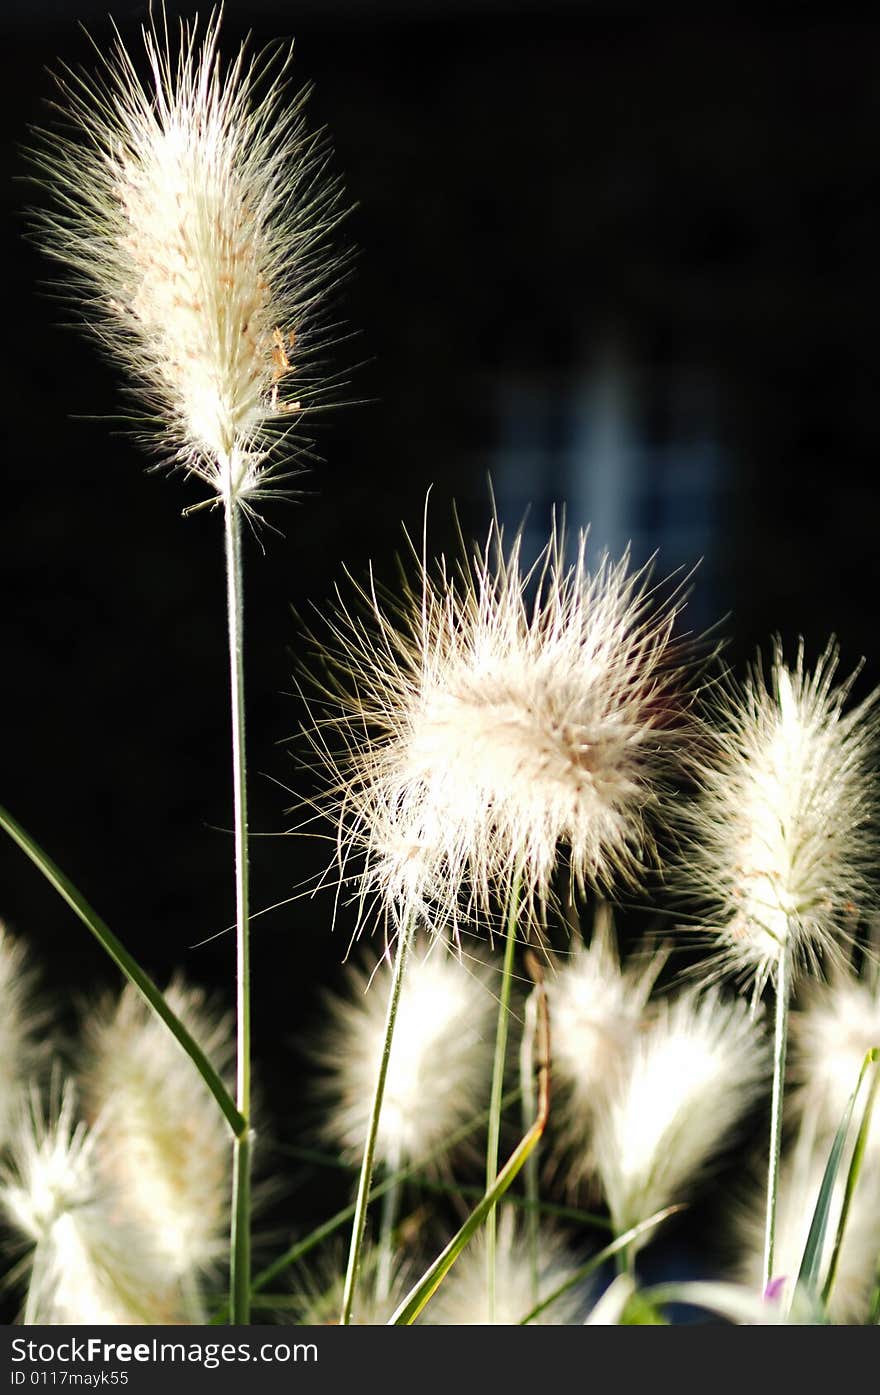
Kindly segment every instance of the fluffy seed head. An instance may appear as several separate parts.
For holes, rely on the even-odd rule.
[[[454,578],[441,561],[436,580],[421,563],[416,590],[407,588],[401,605],[382,605],[374,589],[359,592],[355,608],[341,604],[332,624],[331,668],[337,679],[312,742],[330,776],[330,802],[337,825],[340,874],[354,876],[365,897],[374,896],[396,918],[417,912],[438,929],[466,911],[486,912],[519,876],[526,908],[544,910],[561,846],[566,849],[571,880],[580,889],[637,877],[650,844],[647,815],[657,801],[659,776],[669,752],[669,728],[682,703],[672,693],[671,635],[675,606],[653,606],[646,573],[602,557],[594,574],[586,570],[586,534],[579,534],[574,565],[565,565],[565,539],[555,528],[534,570],[523,569],[520,536],[505,554],[501,530],[494,524],[484,549],[466,557]],[[331,751],[324,727],[335,724],[345,739],[344,755]],[[365,862],[355,875],[349,862],[360,852]]]
[[[495,1004],[486,967],[461,961],[437,942],[408,960],[398,1008],[376,1148],[377,1156],[393,1168],[404,1159],[417,1157],[439,1146],[450,1133],[485,1107],[491,1068],[492,1032]],[[324,1072],[319,1088],[327,1104],[322,1129],[323,1137],[342,1149],[351,1162],[359,1162],[368,1128],[372,1098],[384,1044],[389,975],[384,962],[376,970],[349,969],[349,993],[344,997],[327,995],[328,1017],[314,1054]]]
[[[102,1178],[124,1196],[130,1213],[153,1234],[156,1247],[169,1271],[179,1279],[214,1267],[226,1250],[232,1151],[227,1126],[201,1077],[163,1024],[131,986],[126,986],[116,1002],[108,1001],[94,1011],[85,1025],[85,1049],[81,1080],[87,1115],[101,1121],[95,1159]],[[231,1022],[206,1004],[204,993],[175,980],[166,991],[166,999],[221,1072],[228,1075],[234,1052]]]
[[[70,129],[47,131],[34,154],[51,205],[35,215],[45,250],[74,271],[85,323],[98,335],[114,359],[123,361],[156,417],[160,448],[221,493],[243,502],[267,493],[267,484],[283,456],[280,443],[305,409],[321,402],[321,387],[310,377],[309,364],[319,346],[318,293],[333,269],[323,250],[328,229],[339,219],[339,187],[325,177],[327,145],[304,128],[301,97],[290,106],[283,97],[290,52],[248,58],[243,48],[225,69],[218,55],[219,11],[200,30],[198,21],[182,25],[174,43],[165,24],[143,30],[147,74],[142,78],[119,37],[97,75],[63,72],[57,106]]]
[[[618,1235],[668,1205],[680,1202],[703,1168],[723,1146],[761,1090],[768,1071],[768,1048],[759,1023],[754,1022],[742,1000],[724,1001],[714,989],[700,994],[690,992],[659,1003],[651,1027],[636,1040],[625,1073],[601,1108],[594,1136],[597,1167]]]
[[[811,982],[808,992],[792,1014],[792,1078],[797,1088],[793,1100],[806,1126],[814,1128],[822,1139],[833,1137],[857,1083],[867,1052],[873,1048],[880,1049],[880,989],[875,966],[867,963],[860,978],[851,967],[836,966],[828,983]],[[875,1110],[868,1142],[870,1152],[880,1167],[880,1128]]]
[[[870,876],[876,853],[874,771],[879,689],[848,713],[843,710],[855,676],[834,687],[838,650],[830,643],[812,674],[805,670],[802,648],[793,669],[787,668],[777,644],[768,683],[759,663],[741,690],[731,685],[720,705],[718,730],[711,739],[714,751],[703,772],[704,792],[693,818],[693,843],[688,849],[688,875],[703,896],[717,907],[721,961],[745,978],[752,976],[759,994],[786,951],[794,964],[815,967],[823,953],[834,952],[847,920],[870,899]]]
[[[481,1229],[463,1252],[425,1309],[422,1321],[431,1325],[487,1325],[490,1321],[487,1292],[487,1257],[485,1229]],[[511,1210],[507,1209],[499,1214],[497,1233],[494,1325],[516,1325],[537,1305],[533,1291],[531,1251],[525,1228],[517,1223]],[[539,1233],[538,1254],[538,1301],[545,1299],[574,1274],[577,1267],[558,1233],[543,1227]],[[576,1321],[584,1302],[584,1293],[574,1286],[535,1319],[535,1325],[565,1325]]]
[[[594,1119],[625,1073],[629,1057],[644,1026],[649,995],[666,956],[663,950],[622,970],[607,904],[596,915],[589,948],[579,943],[553,974],[547,974],[546,986],[552,1029],[554,1086],[562,1086],[554,1101],[554,1132],[570,1160],[570,1178],[575,1184],[593,1171],[591,1140]]]
[[[75,1096],[69,1085],[47,1120],[36,1092],[21,1112],[10,1147],[8,1163],[0,1170],[0,1205],[11,1225],[32,1247],[26,1322],[51,1324],[110,1324],[165,1323],[177,1320],[168,1279],[146,1232],[128,1219],[123,1198],[102,1188],[95,1165],[96,1136],[75,1120]]]
[[[39,1067],[42,1054],[37,1043],[36,1034],[43,1021],[42,1015],[34,1008],[32,1001],[34,974],[28,966],[23,947],[0,922],[0,1149],[7,1143],[27,1086]]]

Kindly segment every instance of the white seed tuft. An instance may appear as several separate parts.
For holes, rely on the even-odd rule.
[[[75,1120],[75,1093],[69,1085],[47,1120],[36,1092],[20,1115],[9,1151],[9,1161],[0,1171],[0,1206],[10,1224],[32,1248],[29,1263],[29,1289],[24,1321],[30,1324],[158,1324],[180,1320],[174,1302],[174,1289],[146,1230],[130,1221],[123,1197],[102,1185],[95,1163],[95,1149],[100,1130],[91,1132]]]
[[[505,555],[501,530],[494,524],[484,549],[465,558],[454,581],[442,561],[435,581],[421,563],[417,590],[406,590],[402,604],[382,606],[373,588],[359,592],[354,610],[341,603],[333,622],[329,661],[337,679],[311,737],[320,761],[330,774],[329,800],[337,828],[340,873],[397,920],[416,912],[440,932],[466,914],[486,913],[520,879],[525,912],[544,912],[561,847],[567,852],[570,879],[578,889],[637,879],[652,844],[647,817],[658,801],[658,780],[669,761],[669,730],[682,706],[672,692],[672,604],[653,609],[647,573],[628,571],[628,557],[615,564],[603,555],[593,575],[586,568],[586,534],[579,534],[575,563],[566,567],[564,537],[555,527],[535,569],[523,570],[520,535]],[[341,756],[331,749],[326,726],[340,729],[346,746]]]
[[[839,1264],[827,1311],[833,1323],[862,1324],[867,1321],[877,1277],[878,1257],[880,1253],[880,1170],[875,1161],[861,1171],[852,1199],[839,1257]],[[802,1131],[783,1162],[778,1195],[774,1267],[774,1278],[782,1281],[782,1302],[787,1306],[792,1300],[803,1254],[828,1159],[829,1141],[815,1135],[808,1124]],[[735,1231],[739,1249],[737,1271],[740,1278],[758,1292],[762,1281],[766,1198],[763,1189],[756,1186],[752,1203],[735,1213]],[[836,1236],[846,1180],[845,1167],[838,1175],[820,1268],[823,1283]]]
[[[856,1088],[866,1055],[872,1049],[880,1049],[880,987],[875,966],[867,962],[860,978],[851,967],[835,966],[829,982],[811,982],[807,993],[791,1017],[793,1104],[805,1124],[830,1143],[840,1123],[851,1095]],[[869,1156],[880,1167],[880,1127],[875,1109],[868,1138]]]
[[[552,1028],[554,1095],[553,1132],[562,1152],[567,1156],[570,1181],[575,1184],[593,1173],[592,1133],[595,1119],[623,1077],[630,1057],[644,1026],[650,993],[667,955],[663,949],[622,969],[610,917],[610,908],[606,905],[597,910],[590,947],[577,942],[572,952],[545,981]]]
[[[795,969],[805,964],[814,971],[824,953],[833,956],[850,920],[870,901],[870,880],[876,852],[874,773],[879,689],[848,713],[843,710],[856,675],[835,687],[833,681],[838,662],[837,648],[831,643],[811,674],[805,670],[802,649],[792,670],[785,666],[780,646],[776,647],[769,683],[758,664],[741,690],[732,685],[719,703],[719,728],[710,738],[714,750],[703,771],[704,794],[691,818],[693,837],[688,853],[688,879],[718,912],[719,962],[753,981],[758,995],[787,952]]]
[[[302,113],[304,94],[288,105],[283,96],[292,51],[248,57],[244,47],[225,68],[218,53],[220,14],[216,11],[201,31],[197,20],[182,24],[174,44],[165,24],[143,29],[147,68],[143,79],[118,36],[97,77],[66,71],[59,79],[59,109],[71,129],[47,131],[33,155],[52,205],[34,216],[45,249],[74,272],[85,323],[128,370],[158,421],[154,430],[162,449],[224,496],[243,502],[265,495],[284,458],[282,443],[300,414],[321,401],[322,389],[308,369],[320,345],[317,295],[335,269],[323,250],[327,234],[340,216],[338,184],[326,178],[326,140],[307,132]]]
[[[44,1022],[44,1016],[33,1005],[34,973],[29,966],[23,945],[11,935],[0,921],[0,1149],[8,1142],[27,1088],[39,1070],[44,1054],[36,1037]]]
[[[376,1145],[377,1156],[391,1167],[430,1152],[456,1129],[487,1107],[495,1004],[486,965],[462,962],[438,942],[409,959],[400,997]],[[314,1054],[323,1072],[319,1087],[327,1105],[321,1133],[352,1161],[359,1163],[368,1129],[374,1089],[384,1046],[389,974],[384,963],[373,972],[350,968],[347,996],[327,995],[327,1018]]]
[[[167,1268],[178,1279],[194,1278],[215,1267],[224,1254],[228,1238],[228,1201],[231,1182],[231,1143],[228,1126],[203,1080],[172,1035],[130,984],[115,1002],[108,1001],[92,1013],[84,1028],[85,1049],[81,1080],[88,1117],[101,1120],[95,1159],[102,1177],[124,1196],[130,1213],[150,1232]],[[221,1073],[228,1076],[234,1053],[234,1038],[230,1019],[210,1008],[201,991],[174,980],[164,996]]]
[[[692,991],[658,1003],[652,1025],[637,1039],[625,1072],[598,1116],[594,1138],[597,1167],[618,1235],[669,1205],[680,1203],[710,1159],[722,1148],[763,1087],[769,1068],[769,1050],[759,1023],[754,1022],[742,1000],[724,1001],[714,989],[700,994]]]

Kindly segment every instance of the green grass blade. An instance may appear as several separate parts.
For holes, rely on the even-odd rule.
[[[525,1325],[531,1322],[573,1287],[588,1277],[610,1258],[622,1251],[633,1241],[646,1232],[654,1228],[671,1215],[685,1208],[681,1205],[673,1205],[660,1211],[629,1229],[596,1254],[562,1283],[520,1320],[520,1325]]]
[[[827,1306],[837,1274],[842,1244],[854,1192],[860,1173],[869,1134],[874,1105],[880,1080],[880,1070],[875,1070],[865,1106],[855,1146],[848,1171],[843,1201],[833,1248],[822,1296],[822,1302]],[[880,1057],[880,1047],[869,1052],[863,1067],[860,1083],[865,1070],[871,1064],[876,1065]]]
[[[493,1186],[486,1193],[456,1234],[399,1306],[390,1320],[389,1325],[409,1325],[413,1323],[432,1296],[462,1251],[513,1182],[540,1139],[543,1129],[533,1127],[520,1143],[499,1173]]]
[[[141,968],[66,876],[6,810],[0,805],[0,825],[25,853],[98,941],[123,974],[137,989],[168,1028],[192,1061],[237,1136],[245,1130],[245,1122],[217,1071],[181,1021],[170,1008],[158,987]]]
[[[866,1056],[861,1069],[856,1087],[851,1095],[832,1144],[819,1192],[798,1275],[795,1294],[800,1290],[806,1291],[811,1300],[816,1301],[820,1290],[819,1276],[823,1251],[830,1219],[834,1188],[840,1168],[850,1128],[856,1100],[866,1073],[871,1064],[880,1058],[880,1052],[872,1050]]]

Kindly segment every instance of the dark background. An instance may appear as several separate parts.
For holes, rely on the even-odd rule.
[[[571,525],[593,524],[596,544],[619,552],[629,538],[639,561],[658,548],[660,573],[699,561],[691,623],[701,628],[721,619],[736,666],[778,630],[790,645],[802,632],[811,659],[836,631],[847,671],[867,656],[860,691],[877,678],[877,301],[880,236],[880,23],[743,16],[558,3],[267,3],[227,5],[223,44],[228,54],[250,25],[257,42],[296,33],[298,81],[313,81],[312,122],[328,126],[353,209],[344,234],[361,250],[338,309],[357,337],[340,349],[340,364],[363,363],[342,395],[366,400],[326,416],[307,499],[267,510],[277,534],[247,545],[247,675],[252,827],[275,836],[294,822],[283,786],[308,788],[284,743],[304,716],[289,677],[303,642],[289,608],[325,604],[345,565],[360,577],[369,559],[392,582],[402,522],[418,531],[429,484],[432,551],[452,546],[454,499],[467,534],[486,534],[491,476],[504,520],[515,525],[530,502],[529,546],[546,531],[551,503],[566,502]],[[39,287],[50,268],[22,238],[28,191],[21,148],[52,86],[43,65],[90,60],[75,15],[104,44],[109,30],[100,5],[40,2],[2,10],[5,381],[0,532],[0,689],[4,702],[1,796],[160,982],[176,967],[232,996],[235,945],[225,930],[233,915],[223,561],[220,516],[206,510],[184,520],[180,511],[200,497],[197,486],[145,471],[146,457],[106,419],[120,408],[119,375],[79,336],[58,326],[65,314]],[[331,895],[298,899],[255,922],[256,1055],[283,1133],[295,1131],[303,1065],[290,1045],[316,1016],[315,984],[335,978],[352,923],[346,911],[330,935]],[[63,992],[116,981],[102,953],[20,853],[0,845],[0,915],[30,940],[49,986]],[[253,841],[253,906],[281,902],[323,867],[327,852],[317,841],[271,836]],[[124,38],[136,48],[141,6],[114,7]]]

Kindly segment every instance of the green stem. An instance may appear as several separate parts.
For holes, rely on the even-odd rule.
[[[520,1077],[523,1132],[527,1130],[536,1110],[534,1071],[534,1047],[538,1013],[538,995],[534,990],[526,1001],[524,1030],[520,1050]],[[539,1211],[538,1147],[527,1159],[523,1170],[527,1211],[526,1219],[532,1298],[533,1305],[537,1305],[539,1297]]]
[[[497,1177],[500,1142],[501,1112],[509,1023],[509,1012],[520,893],[521,878],[518,873],[511,886],[507,911],[507,925],[493,1067],[486,1160],[486,1193],[491,1195]],[[495,1321],[496,1284],[497,1214],[494,1205],[488,1208],[486,1224],[487,1274],[487,1320],[490,1325]]]
[[[251,1173],[250,1104],[251,1080],[250,962],[249,949],[247,778],[245,728],[243,644],[243,591],[241,543],[241,513],[229,481],[225,497],[225,537],[230,678],[236,898],[237,997],[237,1106],[245,1126],[236,1134],[234,1145],[231,1241],[230,1297],[232,1323],[243,1326],[249,1322],[251,1265],[250,1249]]]
[[[358,1280],[378,1130],[405,964],[413,933],[413,923],[411,917],[400,930],[396,949],[392,982],[386,1018],[383,1051],[377,1078],[355,1205],[351,1243],[344,1287],[340,1325],[350,1325],[356,1288]]]
[[[25,853],[93,935],[108,955],[168,1028],[193,1063],[230,1125],[233,1134],[238,1134],[246,1125],[221,1077],[184,1025],[171,1009],[159,989],[66,876],[43,850],[4,808],[0,807],[0,825]]]
[[[765,1292],[773,1274],[777,1204],[781,1149],[783,1102],[788,1024],[790,961],[789,938],[788,934],[779,959],[776,983],[776,1001],[771,1115],[762,1292]]]

